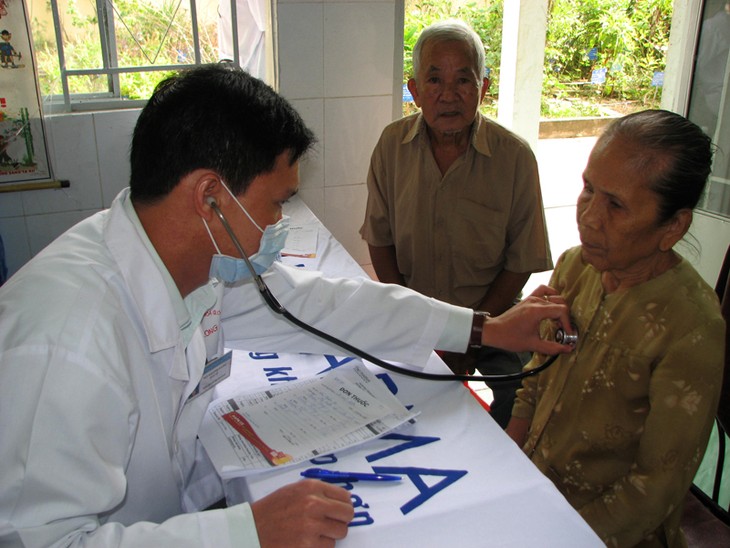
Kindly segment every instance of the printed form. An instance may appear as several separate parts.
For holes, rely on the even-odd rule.
[[[198,435],[221,478],[235,477],[287,465],[292,465],[382,436],[415,417],[418,413],[410,412],[393,396],[384,384],[359,362],[352,365],[338,368],[325,375],[275,386],[256,392],[213,401],[209,406]]]

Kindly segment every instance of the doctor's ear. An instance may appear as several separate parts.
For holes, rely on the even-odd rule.
[[[214,207],[221,207],[222,201],[225,202],[225,197],[220,179],[214,172],[208,171],[200,174],[195,182],[192,197],[197,216],[198,215],[209,221],[215,214]]]

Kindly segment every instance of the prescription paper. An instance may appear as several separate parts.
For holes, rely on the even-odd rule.
[[[290,226],[285,245],[281,252],[282,256],[289,256],[303,258],[316,258],[317,254],[318,226],[314,224],[306,225],[292,225]]]
[[[359,444],[386,434],[406,422],[415,418],[418,413],[408,411],[389,391],[384,384],[359,362],[333,370],[325,375],[275,386],[259,391],[216,400],[209,405],[198,435],[221,478],[229,478],[296,464],[329,453]]]

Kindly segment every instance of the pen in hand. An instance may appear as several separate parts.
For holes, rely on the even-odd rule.
[[[301,472],[300,476],[307,478],[317,479],[328,482],[347,482],[364,481],[385,482],[400,481],[402,476],[368,473],[335,471],[318,468],[311,468]]]

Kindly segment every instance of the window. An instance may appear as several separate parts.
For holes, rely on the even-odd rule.
[[[151,94],[156,84],[168,74],[181,68],[228,59],[235,62],[253,74],[274,85],[273,44],[270,0],[221,0],[221,6],[217,0],[49,0],[28,0],[40,89],[46,112],[140,107]],[[237,42],[238,48],[231,47]]]
[[[700,32],[691,92],[688,117],[706,132],[717,146],[712,171],[706,192],[699,206],[702,210],[725,217],[730,217],[730,89],[728,85],[730,78],[730,59],[728,55],[730,48],[730,1],[716,0],[705,2],[702,26]]]

